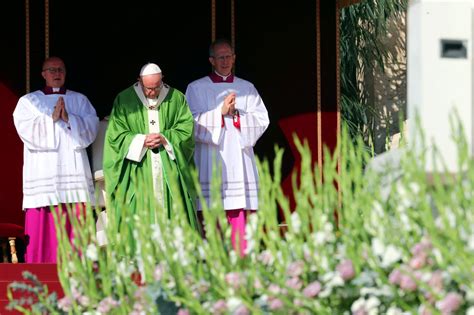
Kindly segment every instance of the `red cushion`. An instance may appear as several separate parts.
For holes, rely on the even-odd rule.
[[[0,237],[24,237],[24,228],[21,226],[15,224],[7,223],[0,223]]]

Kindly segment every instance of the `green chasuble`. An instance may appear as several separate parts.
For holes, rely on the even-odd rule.
[[[144,104],[145,100],[143,94],[138,96],[139,86],[135,84],[118,94],[114,102],[105,137],[103,167],[106,187],[108,216],[115,215],[111,221],[117,224],[137,214],[142,222],[155,222],[160,211],[166,211],[168,217],[176,215],[175,211],[184,211],[190,225],[198,229],[198,225],[194,205],[196,195],[190,169],[194,167],[193,155],[194,149],[194,120],[187,103],[184,95],[179,91],[166,85],[157,108],[158,112],[160,133],[165,136],[172,148],[174,155],[173,160],[163,146],[153,150],[145,149],[146,153],[138,162],[127,159],[127,155],[132,142],[137,135],[145,135],[149,133],[149,124],[155,124],[149,118],[149,109]],[[158,201],[154,194],[154,181],[152,167],[152,154],[157,158],[161,158],[161,171],[163,180],[162,189],[162,200]]]

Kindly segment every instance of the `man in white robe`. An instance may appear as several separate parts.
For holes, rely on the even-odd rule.
[[[42,75],[46,83],[45,88],[26,94],[20,98],[13,114],[15,127],[24,145],[23,186],[23,208],[25,212],[25,234],[27,238],[25,261],[29,263],[56,263],[57,240],[52,210],[64,214],[68,204],[76,207],[76,211],[81,211],[84,202],[94,202],[94,188],[86,149],[94,140],[97,134],[99,121],[94,108],[86,96],[80,93],[65,89],[66,68],[62,59],[55,57],[50,57],[43,62]],[[71,239],[72,233],[70,222],[66,219],[66,229]]]
[[[211,183],[213,167],[220,167],[222,171],[222,186],[221,190],[223,206],[226,211],[227,218],[232,228],[232,242],[235,248],[243,255],[246,247],[245,234],[245,225],[247,214],[258,209],[258,175],[254,156],[253,147],[269,125],[268,113],[264,104],[254,85],[250,82],[234,76],[232,72],[236,57],[232,46],[229,41],[221,39],[212,43],[209,52],[209,60],[215,70],[209,75],[190,83],[185,94],[195,120],[195,138],[196,142],[195,161],[199,171],[199,179],[203,196],[206,200],[198,203],[198,210],[202,210],[202,202],[210,203],[211,195]],[[201,218],[203,213],[198,213]]]

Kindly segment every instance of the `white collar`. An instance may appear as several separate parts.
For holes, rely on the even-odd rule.
[[[167,84],[163,83],[163,86],[158,97],[154,103],[155,100],[148,99],[144,94],[140,84],[141,83],[137,82],[133,86],[136,93],[141,101],[143,105],[149,109],[153,110],[158,108],[165,98],[170,90],[170,88]],[[153,102],[149,102],[149,100],[151,101]]]
[[[230,74],[226,76],[224,76],[220,74],[216,71],[214,71],[216,75],[217,75],[223,79],[223,81],[226,81],[229,76],[231,76],[231,74]]]

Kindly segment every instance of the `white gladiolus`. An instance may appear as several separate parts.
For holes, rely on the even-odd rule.
[[[362,311],[364,314],[373,315],[379,314],[378,309],[379,304],[380,306],[380,301],[377,297],[371,296],[367,299],[363,298],[362,297],[355,301],[354,302],[351,307],[351,311],[354,313]]]
[[[474,251],[474,234],[472,234],[468,237],[467,244],[468,248],[472,251]]]
[[[242,302],[239,298],[233,297],[232,297],[227,300],[227,307],[228,307],[230,312],[232,312],[236,310],[241,304],[242,306]]]
[[[372,241],[372,250],[375,255],[380,257],[383,256],[385,249],[384,245],[381,240],[377,238],[373,238]]]
[[[401,251],[394,246],[390,244],[386,248],[382,257],[382,261],[381,263],[382,267],[388,267],[392,265],[401,259],[402,255]]]
[[[372,250],[374,254],[380,258],[382,267],[385,268],[389,267],[398,261],[402,258],[402,252],[393,245],[391,244],[385,246],[379,238],[373,238],[372,241]]]
[[[96,246],[94,245],[96,244],[90,244],[87,246],[86,253],[86,257],[93,261],[97,261],[98,259],[98,251]]]
[[[295,233],[299,233],[301,228],[301,220],[298,213],[296,211],[291,214],[291,224],[293,229]]]

